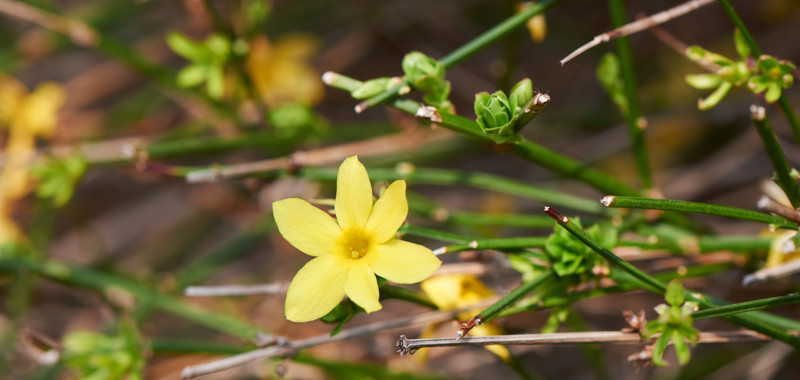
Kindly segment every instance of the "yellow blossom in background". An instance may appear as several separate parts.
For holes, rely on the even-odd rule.
[[[394,181],[373,205],[372,189],[367,171],[355,155],[346,159],[340,166],[337,179],[337,192],[334,206],[337,219],[332,218],[324,211],[299,198],[288,198],[273,203],[274,216],[280,233],[294,247],[314,258],[302,267],[291,282],[286,296],[285,313],[287,319],[296,322],[311,321],[322,317],[332,310],[345,295],[368,313],[381,309],[376,275],[396,283],[406,284],[419,282],[427,278],[442,264],[428,248],[393,238],[407,216],[406,183],[402,180]]]
[[[0,243],[18,240],[21,234],[10,216],[12,203],[26,195],[30,191],[29,174],[29,166],[35,154],[35,142],[36,136],[49,137],[53,135],[57,121],[57,112],[66,99],[62,85],[50,82],[42,83],[31,93],[19,82],[15,79],[0,73],[0,128],[8,131],[7,141],[3,153],[3,161],[0,173]]]
[[[463,309],[495,295],[493,291],[475,276],[463,274],[454,274],[433,277],[422,282],[421,287],[427,296],[443,311]],[[470,332],[471,336],[478,336],[499,335],[503,333],[502,327],[493,322],[474,327]],[[507,348],[501,345],[489,345],[484,347],[505,361],[510,360],[510,354]],[[481,310],[473,310],[460,313],[457,317],[461,320],[468,320]],[[437,325],[429,325],[422,333],[421,338],[431,338]]]
[[[273,44],[263,35],[258,36],[251,42],[249,54],[246,63],[246,69],[262,102],[271,108],[285,103],[296,102],[313,105],[321,101],[324,89],[319,74],[308,62],[316,49],[316,41],[312,36],[295,34],[281,37]]]
[[[781,230],[773,232],[765,233],[774,238],[772,239],[764,268],[771,268],[776,267],[793,260],[800,259],[800,251],[797,247],[793,250],[786,252],[786,243],[795,236],[799,232],[788,230]]]
[[[531,37],[532,41],[538,44],[543,42],[547,33],[547,29],[545,15],[544,13],[540,13],[527,20],[526,27],[528,30]],[[537,3],[533,1],[531,2],[521,2],[516,5],[516,11],[520,12]]]

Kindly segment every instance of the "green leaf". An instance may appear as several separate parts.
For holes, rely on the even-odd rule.
[[[183,34],[179,32],[170,32],[167,36],[166,41],[169,47],[175,52],[188,60],[195,62],[205,62],[209,60],[210,55],[207,49],[203,44],[193,41]]]
[[[208,66],[206,88],[208,94],[211,98],[216,100],[221,99],[224,94],[225,90],[225,81],[223,68],[220,66]]]
[[[734,85],[730,82],[722,82],[717,88],[714,92],[704,99],[700,99],[698,102],[698,109],[703,110],[707,110],[717,105],[727,94]]]
[[[176,83],[183,88],[188,88],[196,86],[202,83],[206,79],[206,75],[208,70],[208,66],[204,64],[193,63],[186,66],[179,72],[176,78]]]
[[[768,85],[767,90],[765,94],[765,100],[769,103],[773,103],[779,99],[781,95],[782,91],[781,86],[778,84],[773,82]]]
[[[715,74],[690,74],[685,77],[686,82],[691,86],[697,89],[710,89],[717,88],[721,84],[722,80],[719,75]]]
[[[670,341],[671,335],[672,337],[671,331],[667,330],[662,332],[654,345],[653,349],[652,358],[652,362],[657,366],[664,366],[669,365],[663,358],[666,348]]]
[[[679,307],[683,304],[685,300],[683,287],[678,279],[674,279],[668,284],[665,296],[666,300],[671,306],[675,307]]]
[[[625,95],[619,60],[613,53],[606,53],[601,59],[596,70],[596,77],[603,86],[607,95],[618,108],[620,112],[623,116],[627,114],[629,105],[627,97]]]
[[[524,111],[524,107],[533,99],[533,94],[532,83],[529,78],[525,78],[516,84],[512,89],[509,97],[509,101],[516,114]]]
[[[214,33],[205,40],[204,43],[208,50],[212,55],[214,59],[214,62],[221,63],[219,64],[226,62],[230,56],[232,44],[228,38],[218,33]]]
[[[392,82],[392,78],[384,77],[367,80],[364,82],[354,90],[351,92],[351,96],[356,99],[364,99],[372,97],[381,93],[389,89]]]
[[[750,47],[749,45],[743,36],[740,30],[737,28],[734,33],[734,39],[736,50],[741,58],[745,59],[750,57]]]
[[[683,335],[678,331],[676,330],[672,332],[672,341],[679,363],[683,365],[689,362],[691,354],[689,347],[684,339]]]

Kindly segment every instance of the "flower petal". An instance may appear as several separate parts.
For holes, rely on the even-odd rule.
[[[404,180],[398,180],[393,182],[376,202],[373,208],[366,225],[367,230],[371,230],[375,235],[374,240],[379,243],[383,243],[392,238],[400,227],[404,222],[408,213],[408,203],[406,197],[406,184]]]
[[[379,292],[376,277],[368,265],[353,265],[350,269],[344,286],[344,290],[348,297],[368,313],[380,310],[382,307],[379,301]]]
[[[385,278],[390,281],[402,284],[407,284],[419,282],[427,278],[435,272],[442,263],[427,247],[399,240],[391,240],[387,242],[379,245],[375,248],[374,257],[370,265],[375,274]]]
[[[363,165],[358,161],[357,156],[351,156],[342,163],[339,169],[337,180],[337,193],[335,203],[336,216],[339,224],[342,229],[357,227],[364,227],[370,214],[372,207],[372,191],[367,171]]]
[[[283,237],[292,245],[301,251],[312,256],[326,255],[332,252],[335,242],[341,231],[335,220],[323,211],[304,200],[297,198],[287,198],[273,203],[273,212],[278,229]]]
[[[285,315],[288,320],[296,322],[306,322],[321,318],[329,312],[340,302],[344,295],[344,285],[348,275],[348,269],[337,264],[337,258],[333,255],[325,255],[313,259],[307,263],[297,272],[288,289],[285,306]]]

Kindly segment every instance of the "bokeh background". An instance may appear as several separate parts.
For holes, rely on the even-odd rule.
[[[331,182],[267,178],[226,179],[210,183],[189,183],[170,172],[172,167],[205,167],[282,157],[295,152],[400,133],[410,138],[427,127],[408,116],[380,106],[355,115],[350,94],[321,85],[321,73],[332,70],[358,79],[401,75],[402,56],[414,50],[439,58],[513,14],[516,2],[463,0],[419,1],[312,0],[272,1],[268,16],[247,31],[250,55],[261,49],[257,58],[237,60],[238,73],[249,79],[250,94],[236,86],[238,75],[228,73],[226,94],[210,101],[202,86],[186,90],[174,84],[177,73],[189,62],[169,48],[166,37],[175,30],[199,42],[223,25],[241,37],[248,28],[245,1],[210,1],[222,20],[210,15],[203,1],[23,1],[60,19],[31,22],[16,15],[15,1],[0,1],[0,70],[32,89],[46,80],[62,84],[66,96],[53,137],[38,140],[38,159],[81,152],[89,166],[64,206],[44,205],[32,192],[6,210],[46,259],[60,260],[128,278],[178,297],[186,286],[287,282],[308,258],[282,240],[270,216],[271,202],[287,197],[333,198]],[[564,0],[546,13],[547,36],[537,44],[523,28],[448,71],[456,113],[472,119],[474,93],[509,89],[518,79],[532,78],[534,89],[549,94],[553,102],[523,133],[532,140],[637,185],[624,121],[594,76],[598,61],[614,44],[602,44],[561,67],[558,61],[594,36],[612,28],[605,1]],[[745,89],[736,89],[711,111],[698,111],[697,99],[707,94],[685,84],[684,76],[704,70],[648,30],[631,37],[641,111],[648,121],[647,142],[657,186],[666,198],[730,205],[753,209],[772,168],[749,118],[749,105],[764,102]],[[99,331],[132,313],[143,336],[247,344],[195,323],[121,299],[17,271],[0,275],[2,372],[10,378],[76,378],[74,372],[47,370],[22,348],[21,337],[26,330],[58,342],[69,332],[84,329]],[[638,370],[626,361],[634,346],[548,346],[511,348],[524,364],[546,378],[595,378],[584,351],[602,350],[607,373],[613,378],[737,378],[761,358],[778,358],[755,378],[792,379],[800,373],[798,356],[761,342],[697,346],[689,366]],[[307,351],[315,357],[333,362],[371,363],[393,370],[445,378],[510,378],[518,375],[488,352],[479,348],[431,349],[426,361],[396,355],[394,345],[397,334],[418,335],[419,327],[381,332],[373,337],[319,346]],[[453,135],[442,140],[363,159],[367,167],[391,167],[405,160],[420,166],[491,173],[598,199],[606,195],[495,149]],[[765,53],[800,63],[800,4],[793,0],[732,1]],[[184,299],[190,304],[247,321],[270,332],[295,339],[324,334],[332,327],[319,322],[296,324],[284,320],[282,295]],[[660,27],[677,41],[734,57],[733,24],[718,4],[713,3]],[[451,210],[540,214],[542,203],[459,186],[411,186]],[[650,309],[662,300],[641,291],[579,302],[576,307],[591,331],[623,328],[622,309]],[[745,289],[738,285],[745,270],[739,269],[685,283],[731,301],[782,294],[798,285],[792,279]],[[288,379],[334,378],[318,366],[273,359],[206,378],[271,378],[278,368]],[[144,372],[146,379],[175,379],[184,366],[208,361],[216,355],[151,354]],[[412,213],[414,223],[481,236],[545,235],[548,231],[449,226]],[[349,327],[421,312],[423,308],[389,300],[380,313],[354,318]],[[518,315],[502,321],[507,333],[537,332],[549,314],[543,312]],[[170,153],[170,142],[219,137],[240,143],[231,147]],[[759,233],[761,224],[710,218],[695,218],[720,234]],[[785,119],[771,106],[767,109],[791,165],[800,159]],[[92,25],[100,39],[82,44],[79,33],[71,38],[52,31],[68,18]],[[681,2],[661,0],[630,0],[627,5],[629,18],[656,13]],[[500,293],[514,286],[514,272],[499,266],[484,279]],[[324,166],[336,167],[350,151],[326,156]],[[720,321],[701,321],[699,329],[727,326]],[[785,92],[790,104],[800,104],[796,89]],[[798,319],[798,308],[783,308],[776,311]],[[282,123],[281,109],[299,123]],[[447,325],[441,334],[454,333],[455,325]],[[441,243],[419,240],[433,249]]]

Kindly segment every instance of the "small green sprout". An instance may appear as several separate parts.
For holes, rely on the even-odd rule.
[[[167,37],[167,43],[171,49],[191,62],[178,73],[176,81],[179,86],[185,88],[191,88],[206,82],[206,93],[213,99],[221,99],[225,92],[225,67],[235,52],[234,45],[229,39],[220,34],[214,33],[201,42],[194,41],[179,32],[171,32]]]
[[[795,69],[795,65],[786,60],[780,60],[768,55],[763,55],[759,58],[758,65],[761,74],[750,78],[748,82],[748,88],[755,93],[760,93],[766,91],[765,96],[765,100],[769,103],[773,103],[779,99],[783,89],[789,89],[793,84],[794,78],[791,72]]]
[[[425,93],[423,100],[426,103],[435,107],[441,112],[452,112],[452,104],[448,101],[451,89],[451,85],[449,81],[445,80],[445,68],[442,63],[420,52],[411,52],[406,55],[402,62],[402,66],[405,78],[412,87]]]
[[[33,167],[31,171],[32,176],[39,180],[39,184],[36,189],[37,198],[50,200],[53,205],[59,207],[67,203],[73,194],[78,182],[84,173],[87,167],[85,160],[81,155],[73,155],[63,158],[58,158],[50,157],[42,164]]]
[[[686,76],[686,82],[694,88],[706,90],[715,89],[710,95],[698,101],[698,109],[707,110],[717,105],[734,86],[742,86],[747,84],[748,89],[757,94],[766,91],[765,100],[771,104],[780,98],[783,89],[789,89],[793,83],[792,71],[796,66],[787,60],[780,60],[768,55],[762,55],[756,64],[750,56],[751,51],[740,31],[737,29],[734,34],[735,47],[740,59],[736,61],[730,59],[719,54],[713,53],[698,46],[690,46],[685,53],[689,59],[715,68],[715,72],[710,74],[691,74]]]
[[[93,380],[138,380],[142,379],[141,373],[145,363],[143,352],[144,346],[136,328],[129,323],[122,323],[118,336],[112,336],[94,332],[84,331],[77,331],[69,333],[63,340],[63,350],[62,359],[68,366],[78,371],[80,379]]]
[[[653,348],[652,361],[656,366],[666,366],[667,362],[662,358],[668,344],[672,342],[681,365],[688,363],[691,355],[687,341],[693,345],[697,343],[699,336],[698,331],[693,328],[691,315],[697,308],[697,303],[685,301],[684,289],[678,279],[673,279],[668,285],[665,297],[668,304],[659,304],[655,309],[659,315],[658,319],[648,322],[641,335],[646,338],[656,333],[661,333]]]
[[[615,54],[611,53],[606,53],[601,59],[596,70],[596,77],[603,86],[607,94],[617,106],[623,116],[627,115],[629,106],[627,98],[625,94],[623,81],[621,75],[621,70],[619,61]]]
[[[533,93],[531,80],[526,78],[521,81],[514,86],[508,98],[502,90],[491,94],[484,92],[476,94],[474,106],[477,121],[483,132],[490,136],[497,144],[517,142],[520,138],[518,134],[520,130],[534,118],[549,103],[549,96],[545,94]]]
[[[368,80],[363,82],[351,92],[351,96],[356,99],[365,99],[370,98],[393,88],[401,83],[401,79],[399,78],[380,77]]]
[[[549,236],[545,243],[545,250],[550,259],[551,267],[559,277],[592,273],[595,267],[608,267],[606,261],[589,247],[564,228],[556,226],[553,233]],[[617,231],[613,228],[596,224],[585,231],[605,247],[615,247],[617,242]],[[570,218],[576,225],[580,226],[579,217]]]

